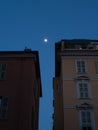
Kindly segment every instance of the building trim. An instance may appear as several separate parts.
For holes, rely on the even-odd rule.
[[[70,77],[66,77],[61,80],[65,81],[69,80],[67,81],[71,80],[73,81],[74,80],[79,80],[76,78]],[[94,77],[89,77],[89,80],[98,80],[98,78]]]
[[[74,78],[70,77],[66,78],[61,79],[64,81],[65,80],[74,80]]]
[[[68,105],[64,105],[64,109],[76,108],[76,105],[70,104]]]
[[[81,106],[81,104],[76,105],[78,104],[66,104],[68,105],[64,105],[64,109],[75,109],[79,110],[76,108],[80,108]],[[98,108],[98,104],[89,104],[93,107],[91,108]]]
[[[87,49],[80,49],[82,50],[76,49],[67,49],[65,50],[60,53],[62,57],[63,56],[74,56],[72,57],[79,56],[86,56],[84,57],[88,56],[86,57],[91,56],[98,56],[98,50],[94,50],[93,48],[93,50]]]
[[[69,57],[71,56],[66,56],[62,55],[61,57],[62,61],[64,59],[68,59],[77,58],[77,60],[80,59],[80,56],[76,55],[76,56]],[[85,59],[83,58],[88,59],[92,59],[93,58],[94,59],[98,58],[98,56],[88,56],[90,57],[86,56],[88,57],[84,56],[81,56],[81,60],[82,58]]]

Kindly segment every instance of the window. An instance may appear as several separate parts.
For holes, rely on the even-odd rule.
[[[81,79],[83,80],[78,80],[77,83],[77,88],[78,94],[78,98],[91,98],[91,94],[90,85],[88,80],[85,80]]]
[[[95,64],[96,66],[96,73],[98,73],[98,62],[97,60]]]
[[[6,64],[0,64],[0,80],[4,80],[6,76]]]
[[[77,73],[86,73],[87,69],[86,71],[86,62],[82,60],[80,60],[76,62],[76,67]]]
[[[79,110],[80,118],[80,130],[94,130],[94,119],[93,115],[92,110],[88,110],[90,109],[86,110]]]
[[[8,113],[8,97],[2,96],[0,96],[0,119],[7,119]]]

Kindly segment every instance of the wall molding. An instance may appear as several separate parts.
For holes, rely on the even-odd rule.
[[[76,78],[70,77],[65,77],[61,79],[64,81],[68,81],[73,80],[71,81],[76,80]],[[98,80],[98,78],[94,77],[89,77],[89,80]]]
[[[78,105],[79,107],[80,105],[81,104],[76,105],[78,104],[67,104],[69,105],[64,105],[64,109],[76,109]],[[93,108],[98,108],[98,104],[91,104]]]

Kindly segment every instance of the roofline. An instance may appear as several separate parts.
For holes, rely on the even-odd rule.
[[[17,53],[21,54],[22,53],[30,53],[35,54],[39,51],[34,50],[36,51],[32,51],[31,49],[25,49],[22,51],[0,51],[0,53],[4,54],[5,53],[16,54]]]
[[[62,39],[59,41],[55,43],[58,43],[62,41],[83,41],[94,42],[92,41],[98,42],[98,40],[96,39]]]

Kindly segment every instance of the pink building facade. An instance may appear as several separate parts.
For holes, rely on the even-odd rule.
[[[42,95],[41,82],[40,70],[39,61],[38,51],[33,51],[29,49],[25,49],[24,51],[4,51],[0,52],[0,129],[3,130],[8,130],[6,129],[13,130],[38,130],[38,126],[39,110],[39,100]]]

